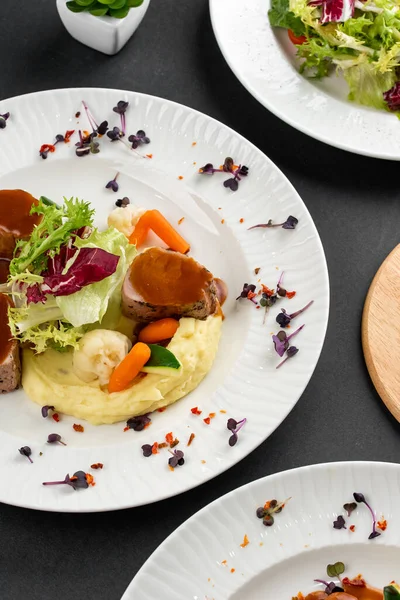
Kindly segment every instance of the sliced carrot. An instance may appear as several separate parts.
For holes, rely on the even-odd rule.
[[[129,239],[129,243],[138,246],[136,247],[142,246],[147,236],[149,231],[148,218],[148,213],[151,211],[145,211],[139,219]]]
[[[128,386],[139,373],[142,368],[150,358],[151,352],[150,348],[145,343],[137,342],[128,354],[115,369],[111,376],[108,386],[109,393],[119,392],[127,388]]]
[[[173,250],[178,252],[185,253],[189,251],[190,246],[184,239],[172,226],[157,209],[153,210],[147,211],[142,215],[129,239],[130,243],[135,243],[135,245],[140,246],[144,241],[150,228],[158,237],[160,237],[167,246]]]
[[[140,342],[149,343],[155,343],[172,338],[175,334],[179,326],[179,322],[175,319],[171,318],[165,318],[149,324],[142,329],[139,334],[138,339]]]

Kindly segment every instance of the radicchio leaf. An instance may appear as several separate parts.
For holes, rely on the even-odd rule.
[[[71,266],[65,274],[60,273],[60,266],[58,263],[52,266],[53,273],[49,272],[44,275],[44,281],[42,285],[42,291],[47,294],[51,294],[55,296],[64,296],[72,294],[78,291],[84,286],[101,281],[115,272],[119,261],[119,257],[104,250],[99,248],[81,248],[76,258]]]
[[[322,7],[322,16],[321,21],[323,24],[331,22],[345,22],[353,16],[354,12],[355,4],[355,0],[324,0]]]
[[[386,102],[388,106],[389,110],[395,111],[400,110],[400,81],[395,83],[393,87],[387,91],[383,93],[383,97]]]

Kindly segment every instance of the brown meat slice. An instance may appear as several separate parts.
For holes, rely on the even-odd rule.
[[[0,294],[0,393],[10,392],[19,386],[21,375],[21,367],[19,351],[19,343],[11,338],[11,332],[8,323],[8,309],[11,303],[8,297],[4,294]]]
[[[21,378],[21,366],[19,350],[19,343],[14,339],[11,343],[10,349],[5,359],[0,365],[0,393],[4,393],[12,391],[19,386]]]
[[[191,317],[202,320],[215,313],[218,306],[218,291],[213,276],[207,269],[192,258],[180,253],[171,251],[156,247],[152,247],[137,256],[134,260],[125,278],[122,291],[122,311],[126,316],[139,322],[149,322],[168,317]]]

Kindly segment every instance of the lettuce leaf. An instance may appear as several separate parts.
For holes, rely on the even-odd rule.
[[[272,0],[271,4],[271,8],[268,12],[269,20],[272,26],[284,28],[292,30],[296,36],[304,35],[305,31],[305,27],[301,19],[289,10],[289,0]]]
[[[384,100],[383,93],[392,88],[396,81],[396,76],[394,72],[381,73],[377,71],[373,64],[366,62],[365,63],[348,69],[343,72],[350,89],[349,99],[361,104],[381,109],[386,109],[386,104]]]
[[[32,206],[31,213],[42,215],[41,221],[34,229],[28,240],[19,240],[16,245],[13,259],[10,264],[10,274],[15,276],[28,270],[40,274],[46,267],[48,259],[58,253],[62,244],[68,242],[72,232],[84,227],[93,225],[94,210],[89,207],[89,203],[72,198],[69,200],[64,197],[64,205],[60,207],[56,205],[50,205],[41,198],[37,206]]]
[[[32,325],[28,328],[21,330],[17,327],[17,320],[21,318],[21,309],[9,309],[9,322],[12,335],[22,343],[26,343],[30,345],[36,353],[41,353],[49,348],[53,348],[59,351],[67,350],[69,347],[76,348],[81,338],[86,333],[86,328],[82,327],[78,328],[73,327],[68,323],[58,320],[47,322],[41,325]]]
[[[136,248],[128,242],[126,236],[114,228],[110,228],[104,232],[93,231],[87,239],[76,238],[75,245],[79,248],[100,248],[119,257],[117,269],[112,275],[96,283],[86,286],[79,291],[68,296],[57,297],[56,302],[62,313],[64,318],[76,328],[86,324],[101,323],[107,311],[107,324],[111,328],[114,321],[118,322],[120,314],[121,292],[123,280],[129,266],[136,254]]]

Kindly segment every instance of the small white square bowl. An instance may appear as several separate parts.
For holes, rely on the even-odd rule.
[[[149,6],[150,0],[145,0],[141,6],[131,9],[126,17],[122,19],[113,18],[109,16],[99,17],[94,16],[87,12],[74,13],[67,8],[67,0],[57,0],[57,8],[61,19],[66,29],[73,38],[85,45],[109,55],[113,55],[119,52],[124,46],[133,34],[140,24]]]

